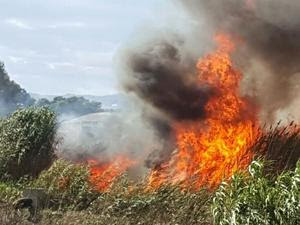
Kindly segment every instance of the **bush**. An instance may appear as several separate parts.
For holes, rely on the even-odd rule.
[[[283,173],[276,178],[268,177],[264,176],[264,163],[259,161],[255,161],[250,165],[249,170],[250,176],[240,174],[234,176],[230,184],[224,182],[219,188],[213,201],[213,212],[215,224],[226,225],[255,225],[259,224],[270,225],[293,225],[300,224],[300,162],[298,162],[295,171],[287,171]]]
[[[56,117],[53,112],[46,108],[28,108],[26,109],[18,110],[6,119],[0,120],[0,179],[12,179],[17,180],[24,176],[30,176],[35,177],[43,170],[49,167],[55,157],[54,151],[56,127]]]
[[[91,186],[89,182],[89,170],[87,166],[79,164],[73,164],[63,160],[56,160],[50,168],[46,171],[42,172],[35,182],[34,180],[33,187],[44,188],[48,194],[52,204],[51,206],[54,207],[76,209],[83,209],[88,207],[90,202],[93,200],[95,194],[100,194],[93,191]]]

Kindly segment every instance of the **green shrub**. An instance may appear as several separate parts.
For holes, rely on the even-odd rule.
[[[0,183],[0,201],[2,200],[8,202],[12,202],[17,199],[17,198],[21,196],[21,191],[17,186],[16,184],[10,183]]]
[[[56,117],[53,112],[46,108],[28,108],[26,109],[18,110],[6,119],[0,120],[0,179],[19,179],[24,176],[36,176],[43,170],[49,167],[55,157],[54,150],[56,127]]]
[[[45,189],[49,196],[53,207],[67,208],[72,209],[83,209],[88,207],[90,202],[94,199],[94,195],[100,193],[95,193],[92,188],[89,182],[89,171],[87,166],[79,164],[73,164],[63,160],[56,160],[53,164],[47,171],[43,171],[38,178],[34,181],[32,186]]]
[[[222,225],[255,225],[259,224],[268,225],[293,225],[300,224],[300,162],[298,162],[295,171],[287,171],[283,173],[276,178],[272,177],[266,177],[264,174],[264,164],[260,161],[254,161],[249,168],[249,176],[240,174],[234,176],[230,184],[226,183],[222,184],[216,194],[213,201],[213,212],[215,224]]]

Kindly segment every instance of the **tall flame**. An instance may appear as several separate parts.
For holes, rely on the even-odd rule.
[[[185,187],[189,186],[198,189],[204,186],[211,188],[217,187],[223,179],[228,179],[238,170],[243,170],[248,166],[253,156],[250,147],[255,141],[257,133],[257,127],[256,108],[245,98],[239,96],[239,85],[243,75],[232,65],[231,55],[235,49],[234,43],[229,35],[225,34],[219,34],[214,37],[219,47],[212,53],[199,60],[197,64],[198,76],[198,81],[200,85],[208,85],[217,91],[215,96],[210,99],[205,108],[207,117],[204,121],[182,122],[174,124],[174,129],[177,142],[177,152],[173,155],[171,160],[160,167],[153,170],[150,175],[149,180],[149,187],[156,188],[165,183],[180,183]]]

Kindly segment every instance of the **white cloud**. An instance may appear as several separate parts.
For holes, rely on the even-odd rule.
[[[113,60],[113,56],[115,55],[115,51],[111,50],[113,51],[103,52],[99,52],[83,51],[79,51],[74,53],[75,58],[78,63],[79,64],[83,66],[92,67],[99,67],[108,66],[108,67],[112,66]]]
[[[63,28],[81,28],[85,26],[85,23],[81,22],[64,22],[60,23],[54,24],[48,26],[48,28],[54,29]]]
[[[55,62],[53,63],[47,63],[47,66],[51,69],[53,70],[59,67],[70,67],[68,68],[72,67],[76,67],[74,66],[76,65],[70,62]]]
[[[32,29],[34,28],[25,22],[19,19],[13,18],[9,18],[11,19],[6,19],[5,22],[6,23],[10,25],[14,26],[21,29],[30,30],[34,30]]]
[[[105,94],[116,90],[116,77],[113,58],[120,44],[128,40],[138,25],[145,19],[157,16],[147,15],[151,12],[156,15],[155,5],[160,8],[161,0],[150,0],[146,1],[132,0],[125,1],[119,0],[108,1],[104,0],[50,0],[46,1],[36,0],[8,0],[5,4],[1,4],[0,27],[1,32],[0,59],[4,61],[8,73],[21,85],[31,92],[52,94],[74,92],[76,88],[84,86],[86,93]],[[37,79],[38,75],[42,78]]]
[[[26,64],[27,62],[24,58],[20,57],[10,56],[8,56],[8,59],[13,63],[21,63]]]

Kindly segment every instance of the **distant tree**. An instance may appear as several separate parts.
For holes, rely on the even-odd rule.
[[[16,109],[25,107],[30,106],[34,104],[34,99],[23,89],[16,83],[10,79],[5,69],[4,63],[0,61],[0,116],[4,116],[9,114],[15,111]]]
[[[68,98],[65,98],[61,96],[60,96],[53,98],[53,102],[46,99],[41,99],[37,102],[37,106],[47,106],[49,107],[59,115],[66,114],[66,115],[70,115],[79,116],[91,113],[94,113],[102,111],[102,107],[101,109],[102,104],[100,102],[96,102],[90,101],[82,97],[76,97],[76,96]]]
[[[38,100],[36,104],[36,106],[41,107],[45,106],[49,106],[50,105],[50,101],[49,100],[45,98],[42,98]]]

